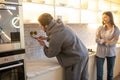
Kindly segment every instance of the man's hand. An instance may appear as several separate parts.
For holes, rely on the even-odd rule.
[[[45,46],[46,44],[45,45],[45,40],[47,40],[47,37],[43,36],[38,36],[40,37],[36,37],[36,39],[39,43],[41,46]]]
[[[47,37],[43,36],[36,37],[37,40],[40,40],[38,39],[43,40],[47,40]]]

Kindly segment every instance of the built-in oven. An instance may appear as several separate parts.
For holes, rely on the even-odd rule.
[[[22,1],[24,0],[0,0],[0,3],[4,3],[11,4],[22,4]]]
[[[22,0],[0,0],[0,80],[26,80],[25,77],[25,72],[24,53],[25,53],[24,38],[23,20],[22,13],[23,15],[22,10]]]
[[[0,58],[0,80],[25,80],[25,75],[24,60],[23,55],[24,57],[23,53],[22,55],[17,55],[4,57]]]
[[[23,21],[22,4],[22,0],[0,0],[0,53],[6,51],[17,50],[24,49],[24,36]]]

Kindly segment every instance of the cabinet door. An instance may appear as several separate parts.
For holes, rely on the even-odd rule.
[[[110,1],[100,0],[98,2],[98,9],[101,11],[106,11],[107,9],[107,11],[111,10],[111,2]]]
[[[120,23],[120,14],[119,16],[120,12],[120,5],[115,3],[111,3],[111,11],[113,12],[114,20],[116,24]]]
[[[37,23],[37,20],[40,14],[41,15],[43,13],[50,13],[53,17],[54,15],[54,8],[53,1],[52,0],[48,1],[50,0],[45,0],[42,2],[33,1],[29,2],[24,2],[23,5],[23,11],[24,23]]]
[[[114,77],[118,76],[120,72],[120,48],[118,46],[117,48],[117,52],[116,55],[117,53],[116,57],[114,70]]]
[[[69,23],[80,23],[80,0],[76,0],[76,2],[72,0],[55,0],[55,18],[61,17],[60,18],[64,21],[62,22]]]
[[[81,23],[97,23],[99,19],[98,18],[98,1],[96,0],[81,0]]]
[[[99,19],[98,12],[89,10],[82,9],[81,12],[81,23],[98,23],[99,21]]]

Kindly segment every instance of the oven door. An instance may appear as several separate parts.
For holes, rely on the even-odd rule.
[[[23,38],[24,34],[23,26],[22,17],[22,5],[6,4],[0,3],[0,53],[6,51],[8,51],[20,49],[24,49],[24,36]]]
[[[25,80],[25,73],[24,68],[24,64],[23,60],[19,60],[19,61],[10,62],[8,63],[0,64],[0,80]]]

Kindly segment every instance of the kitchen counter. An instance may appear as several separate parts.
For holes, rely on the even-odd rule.
[[[48,59],[34,60],[30,61],[26,61],[26,72],[27,80],[50,80],[48,79],[55,80],[63,80],[63,70],[61,66],[59,64],[56,58],[46,58]],[[90,53],[90,61],[89,59],[90,65],[88,65],[94,67],[95,63],[94,61],[94,57],[95,53]],[[88,72],[92,73],[90,72],[95,72],[93,71],[95,70],[91,71],[91,69],[89,69],[90,71]]]
[[[63,71],[62,67],[58,64],[58,62],[56,58],[46,58],[48,59],[35,60],[31,61],[27,61],[26,64],[26,71],[27,75],[26,73],[27,77],[27,80],[50,80],[48,79],[55,80],[64,80],[63,77]],[[90,75],[92,71],[95,75],[93,68],[91,71],[90,67],[94,68],[95,66],[94,67],[95,63],[95,62],[94,58],[95,60],[94,55],[96,55],[92,53],[90,56],[90,60],[89,61],[90,64],[89,67],[90,65],[89,69]],[[91,80],[92,80],[92,75],[91,75],[90,79],[91,77]]]
[[[27,80],[63,80],[63,76],[62,78],[63,73],[61,72],[63,72],[61,67],[58,63],[56,59],[57,58],[49,58],[47,59],[35,60],[31,61],[27,61],[26,64],[26,72]]]
[[[27,75],[26,73],[27,77],[27,80],[63,80],[63,71],[62,67],[58,64],[58,62],[56,58],[46,58],[48,59],[35,60],[31,61],[27,61],[26,65],[26,69]],[[89,80],[96,80],[96,66],[95,53],[88,53],[90,54],[89,57]],[[120,71],[119,67],[120,65],[119,61],[120,63],[120,56],[119,51],[120,53],[120,48],[118,45],[117,48],[117,53],[115,65],[114,72],[114,77],[116,77],[119,73]],[[105,68],[104,73],[104,79],[106,79],[106,71],[107,73],[106,68],[106,62],[105,60],[104,70]]]

